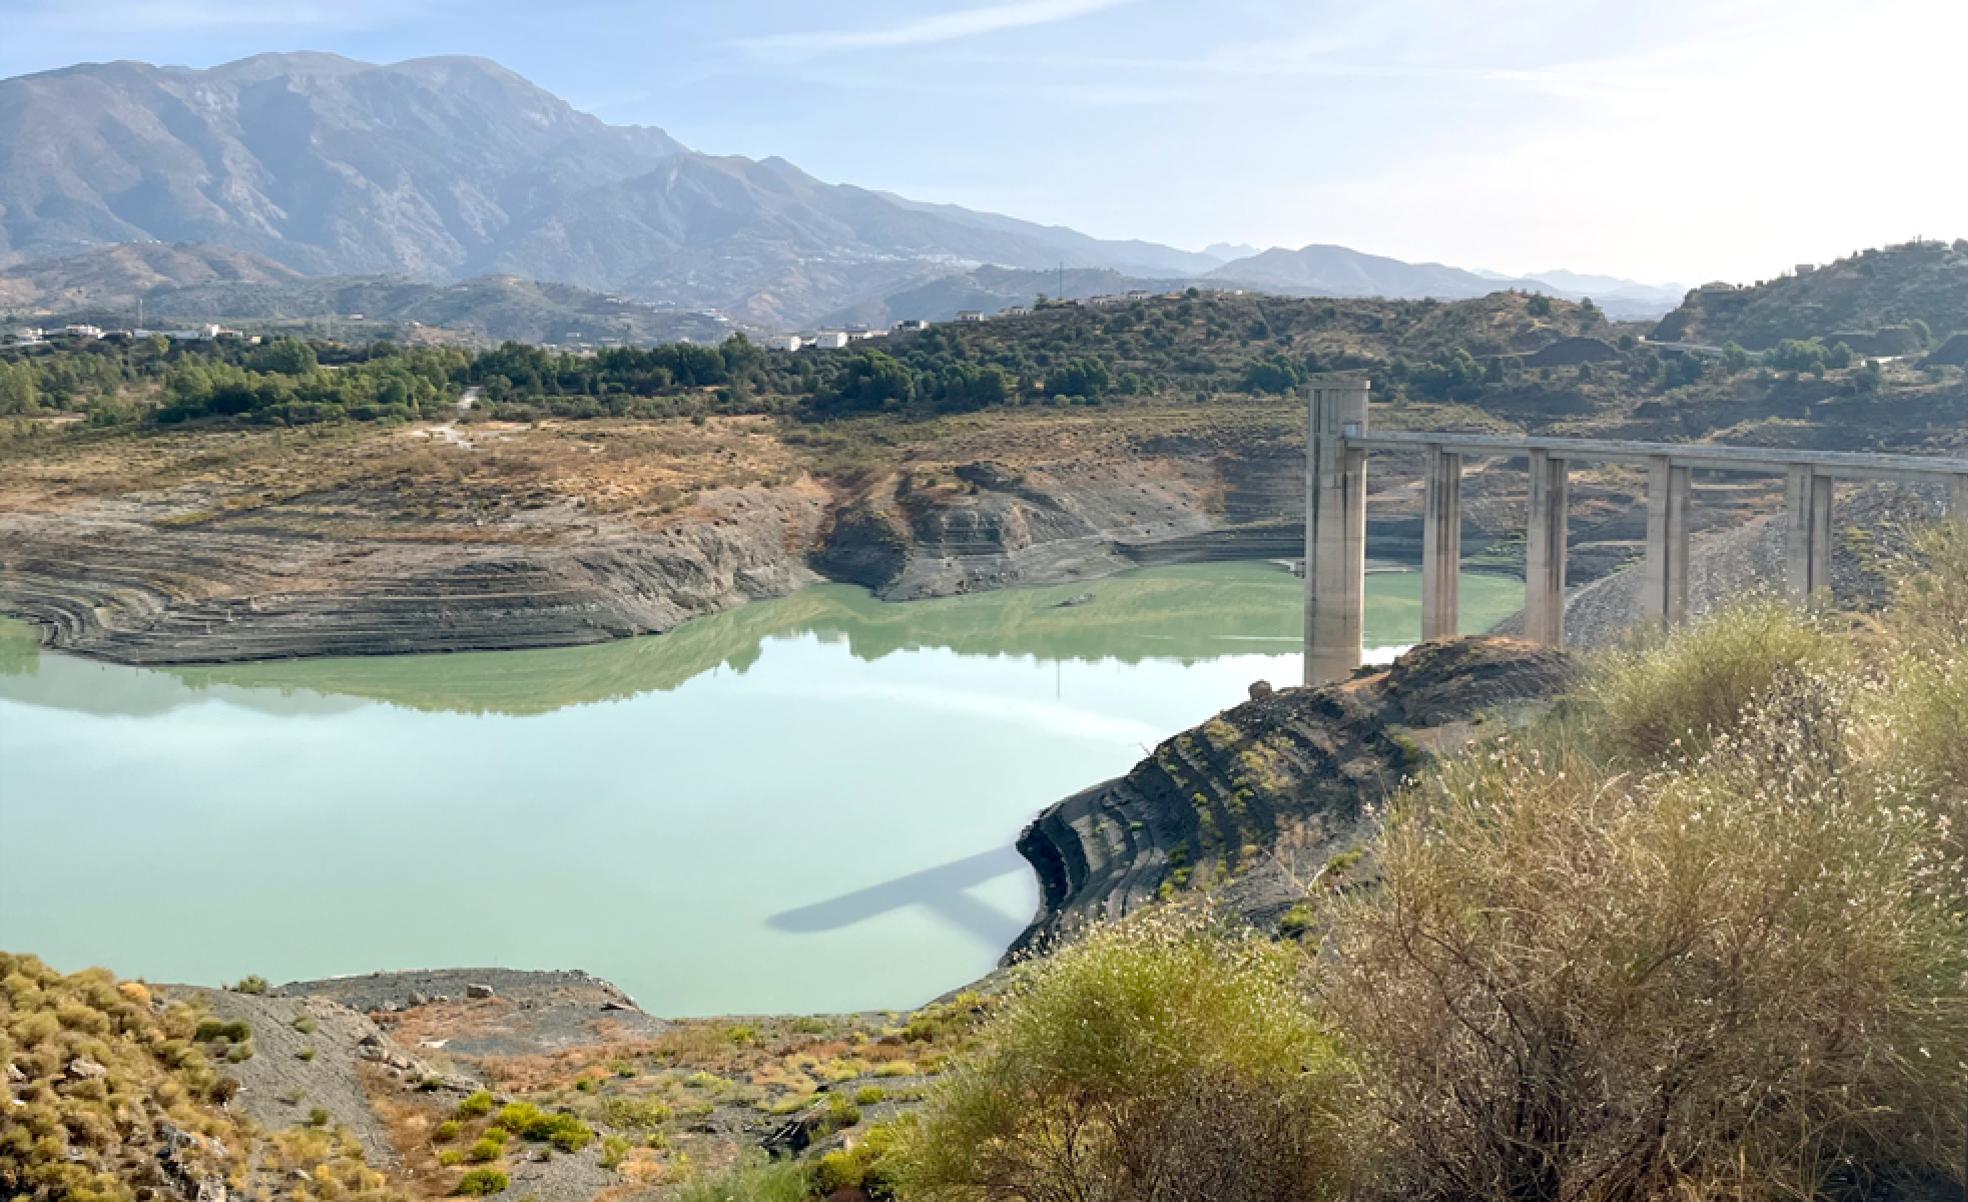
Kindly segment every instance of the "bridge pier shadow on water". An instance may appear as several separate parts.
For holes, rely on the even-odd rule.
[[[1031,871],[1016,849],[1006,846],[770,916],[766,924],[774,930],[799,934],[816,934],[852,926],[911,906],[925,909],[947,926],[994,952],[1003,952],[1023,930],[1031,916],[1009,914],[970,893],[977,886],[1015,872]]]

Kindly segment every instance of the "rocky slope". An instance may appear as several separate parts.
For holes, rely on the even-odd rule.
[[[1040,912],[1007,954],[1007,961],[1043,948],[1085,924],[1116,918],[1181,889],[1214,883],[1229,906],[1261,926],[1274,927],[1333,856],[1358,848],[1367,838],[1366,808],[1382,799],[1432,752],[1459,747],[1480,725],[1554,698],[1567,682],[1572,663],[1564,652],[1500,638],[1419,646],[1385,669],[1365,669],[1348,682],[1316,689],[1252,687],[1252,700],[1164,743],[1125,776],[1076,794],[1045,811],[1022,834],[1017,845],[1040,877]]]
[[[651,532],[611,520],[577,521],[575,514],[537,515],[493,541],[406,541],[387,532],[322,530],[303,534],[287,524],[219,517],[160,528],[139,503],[107,502],[58,516],[0,513],[0,608],[42,624],[53,646],[125,663],[200,663],[326,655],[360,655],[570,645],[667,630],[692,617],[790,591],[816,578],[789,549],[812,542],[821,521],[824,497],[812,487],[719,490],[699,498],[696,515]]]

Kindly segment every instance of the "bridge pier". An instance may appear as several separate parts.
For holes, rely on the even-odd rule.
[[[1803,602],[1818,590],[1830,588],[1831,525],[1833,478],[1815,472],[1809,465],[1792,465],[1786,472],[1786,528],[1785,535],[1786,587],[1793,600]]]
[[[1306,597],[1304,683],[1309,686],[1343,680],[1359,667],[1362,661],[1366,523],[1366,450],[1348,443],[1367,434],[1370,383],[1365,380],[1315,381],[1310,390],[1307,452],[1308,460],[1305,575]]]
[[[1569,463],[1540,448],[1530,451],[1530,497],[1526,552],[1526,634],[1533,642],[1562,647],[1564,636],[1568,528]]]
[[[1369,382],[1334,377],[1309,388],[1307,446],[1305,684],[1318,685],[1348,678],[1363,659],[1365,554],[1366,456],[1373,449],[1426,456],[1423,588],[1423,638],[1450,638],[1457,630],[1461,468],[1467,454],[1530,458],[1531,498],[1526,550],[1526,629],[1532,640],[1559,645],[1564,637],[1568,468],[1579,459],[1647,467],[1646,548],[1641,597],[1643,621],[1666,628],[1689,618],[1692,472],[1786,473],[1786,578],[1790,588],[1800,599],[1830,586],[1833,489],[1839,481],[1871,481],[1943,487],[1951,513],[1968,519],[1968,459],[1611,440],[1411,431],[1368,432]]]
[[[1675,464],[1670,456],[1661,454],[1650,457],[1647,499],[1647,542],[1644,576],[1643,615],[1657,625],[1672,627],[1686,620],[1688,604],[1689,523],[1692,494],[1691,468]]]
[[[1458,453],[1435,448],[1429,452],[1425,484],[1425,506],[1423,532],[1422,607],[1422,640],[1431,641],[1454,638],[1459,632],[1459,576],[1462,524],[1460,493],[1463,457]]]

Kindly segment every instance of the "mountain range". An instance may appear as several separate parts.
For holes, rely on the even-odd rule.
[[[171,243],[180,255],[93,261],[103,272],[127,266],[132,295],[171,285],[211,286],[231,270],[262,276],[406,277],[431,284],[507,275],[618,294],[672,308],[714,310],[753,328],[792,328],[856,310],[893,316],[944,316],[898,309],[895,299],[964,275],[982,292],[1005,292],[1006,280],[979,272],[1084,270],[1115,273],[1115,287],[1185,278],[1302,294],[1464,297],[1511,286],[1574,294],[1548,280],[1500,280],[1435,264],[1413,265],[1330,246],[1240,255],[1251,248],[1221,244],[1199,253],[1146,242],[1098,239],[1072,230],[815,179],[783,159],[704,155],[654,127],[607,125],[493,62],[468,57],[429,58],[382,66],[321,53],[267,54],[204,70],[126,62],[87,64],[0,81],[0,267],[27,268],[116,245]],[[15,270],[0,278],[0,303],[38,291]],[[252,255],[255,267],[214,267],[227,253]],[[163,257],[187,272],[157,271]]]

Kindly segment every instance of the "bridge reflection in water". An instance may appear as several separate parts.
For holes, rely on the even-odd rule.
[[[999,953],[1023,931],[1031,915],[1011,915],[969,893],[972,888],[1012,873],[1030,873],[1030,868],[1014,848],[1005,847],[955,861],[771,916],[766,925],[786,933],[817,934],[850,926],[908,907],[921,907],[952,928]]]

